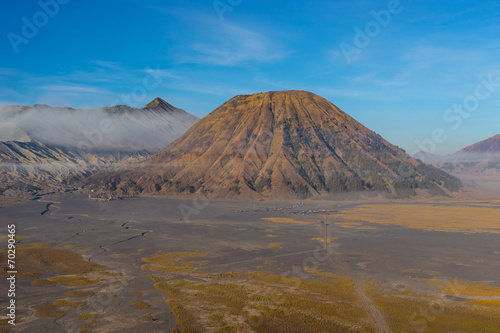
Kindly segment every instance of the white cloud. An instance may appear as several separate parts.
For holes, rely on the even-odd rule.
[[[406,50],[402,57],[403,60],[414,65],[414,66],[422,69],[432,67],[443,65],[449,66],[451,65],[456,66],[456,65],[473,63],[482,58],[484,52],[471,49],[465,49],[427,45],[417,45]]]
[[[363,95],[362,91],[353,89],[345,89],[325,88],[320,88],[316,90],[317,93],[323,96],[340,97],[358,97],[363,96]]]
[[[157,69],[159,68],[153,69],[149,68],[141,71],[144,73],[149,74],[155,76],[167,77],[168,78],[181,79],[182,77],[175,74],[173,74],[173,72],[169,70]]]
[[[0,76],[16,76],[22,74],[18,70],[10,68],[0,68]]]
[[[108,93],[107,91],[93,87],[89,86],[75,85],[47,85],[39,87],[41,90],[45,90],[54,92],[71,93],[100,93],[98,94]]]
[[[247,90],[243,89],[236,88],[233,86],[228,86],[208,84],[199,84],[185,83],[175,84],[175,88],[181,90],[192,92],[200,93],[209,95],[220,96],[237,95],[246,93]]]
[[[279,38],[283,34],[275,29],[269,27],[249,28],[240,25],[228,23],[228,20],[221,22],[215,12],[211,15],[191,9],[152,7],[148,8],[170,15],[170,19],[179,18],[186,24],[182,36],[175,32],[166,34],[176,46],[176,53],[173,57],[174,61],[179,64],[187,63],[204,64],[224,66],[234,66],[248,62],[257,62],[264,63],[284,59],[289,53],[281,45]]]
[[[287,54],[276,47],[266,37],[259,33],[235,25],[225,24],[222,29],[213,29],[206,38],[209,42],[201,42],[190,44],[191,51],[195,51],[193,55],[185,55],[181,57],[180,62],[189,63],[204,63],[228,66],[233,66],[247,61],[268,62],[284,58]]]
[[[122,63],[108,61],[98,60],[94,60],[89,62],[92,63],[100,67],[108,69],[117,70],[122,70],[123,68],[121,64]]]
[[[402,87],[408,85],[409,81],[409,72],[403,72],[391,78],[381,78],[380,72],[368,72],[357,76],[348,77],[347,80],[357,85],[366,84],[372,84],[381,87]]]

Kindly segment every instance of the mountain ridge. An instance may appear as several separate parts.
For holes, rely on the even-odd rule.
[[[320,197],[334,193],[344,193],[356,191],[379,191],[389,193],[395,196],[415,195],[417,189],[445,195],[449,191],[457,190],[461,185],[456,178],[410,157],[402,150],[368,129],[327,100],[312,93],[298,90],[292,90],[235,96],[206,116],[170,145],[144,162],[141,170],[123,171],[113,175],[100,175],[102,183],[107,191],[165,195],[184,195],[215,193],[222,197],[302,197]]]
[[[118,105],[93,109],[81,109],[54,107],[38,104],[32,107],[21,106],[5,107],[0,110],[0,123],[3,127],[12,126],[11,130],[5,132],[19,133],[22,131],[32,138],[48,145],[67,147],[65,148],[91,150],[96,152],[113,150],[122,152],[147,150],[151,153],[155,153],[176,139],[198,121],[197,117],[171,105],[165,102],[160,107],[140,109],[124,105]],[[17,140],[20,135],[2,136],[3,141]],[[161,108],[168,105],[167,109]]]
[[[198,118],[169,104],[173,111],[158,109],[139,109],[123,105],[93,109],[54,108],[47,105],[37,104],[32,107],[20,106],[5,107],[0,110],[0,194],[15,197],[33,194],[38,191],[59,190],[67,188],[69,184],[82,179],[98,171],[120,164],[134,163],[160,150],[173,141],[196,122]]]
[[[500,135],[497,135],[478,142],[464,148],[449,156],[441,162],[437,164],[440,168],[458,176],[468,176],[472,175],[479,176],[483,175],[490,177],[500,177]]]

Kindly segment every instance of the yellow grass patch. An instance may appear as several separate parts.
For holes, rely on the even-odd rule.
[[[78,319],[83,320],[87,320],[95,318],[98,315],[94,313],[82,313],[77,316]]]
[[[356,220],[367,221],[372,223],[389,224],[393,224],[418,229],[452,232],[479,232],[500,233],[499,211],[498,209],[483,207],[449,206],[414,204],[393,204],[389,205],[377,204],[368,204],[355,207],[341,212],[336,216],[349,220]]]
[[[35,311],[35,314],[40,317],[50,317],[54,318],[56,317],[60,317],[66,314],[69,309],[81,307],[86,304],[83,302],[69,302],[65,300],[56,300],[52,303],[46,302],[39,304]]]
[[[112,254],[108,255],[108,257],[113,258],[122,258],[129,257],[132,255],[124,254]]]
[[[7,236],[0,236],[0,242],[1,242],[9,241],[7,240],[11,238]],[[21,240],[26,238],[26,236],[15,236],[14,239],[17,240]]]
[[[35,314],[39,317],[50,317],[54,318],[56,317],[60,317],[66,314],[66,312],[60,309],[60,307],[55,304],[46,302],[45,303],[41,303],[37,308],[35,312]]]
[[[171,252],[173,253],[168,253],[155,255],[151,257],[142,258],[143,261],[155,264],[162,265],[176,265],[179,259],[186,258],[204,257],[207,255],[202,253],[180,252]]]
[[[47,243],[39,242],[32,242],[30,243],[26,243],[18,244],[17,247],[18,249],[21,248],[25,249],[24,248],[28,249],[35,248],[48,247],[48,245]]]
[[[366,230],[369,229],[375,229],[374,227],[368,226],[364,226],[360,223],[350,222],[337,222],[333,224],[335,224],[340,226],[340,227],[352,229]]]
[[[40,279],[34,279],[36,280],[32,280],[31,283],[32,286],[53,286],[57,285],[57,283],[52,281]]]
[[[60,274],[72,274],[87,273],[97,271],[103,271],[105,267],[96,263],[85,260],[79,255],[66,250],[49,248],[43,243],[28,243],[19,245],[16,250],[16,254],[18,265],[18,272],[17,277],[21,279],[37,279],[44,274],[47,269],[54,271]],[[8,251],[0,251],[0,262],[7,262],[6,255]],[[39,280],[34,284],[43,285],[43,280]],[[4,272],[0,270],[0,277],[7,276]]]
[[[308,273],[314,276],[321,277],[327,277],[337,279],[342,278],[342,277],[333,273],[327,272],[323,272],[325,271],[316,268],[304,267],[304,270]]]
[[[351,280],[345,277],[339,277],[333,280],[315,279],[308,280],[292,277],[286,277],[256,272],[242,274],[204,274],[205,280],[192,281],[188,279],[172,280],[158,283],[154,286],[169,296],[169,303],[177,320],[177,328],[174,332],[203,332],[207,331],[228,332],[250,331],[255,332],[283,332],[287,331],[308,332],[330,332],[334,326],[338,332],[350,331],[375,332],[355,295]]]
[[[472,307],[470,302],[465,303],[442,299],[437,300],[428,296],[416,295],[408,291],[396,292],[387,292],[375,284],[369,283],[365,285],[365,291],[372,301],[382,313],[393,332],[498,332],[498,327],[500,327],[500,314],[498,310],[492,307],[489,310],[482,307]]]
[[[147,321],[153,321],[154,319],[154,317],[149,313],[145,315],[144,314],[144,319]]]
[[[87,303],[81,302],[69,302],[65,300],[61,299],[59,300],[54,301],[54,304],[58,306],[63,307],[75,308],[84,306]]]
[[[68,291],[66,294],[70,297],[84,297],[91,296],[95,294],[95,292],[91,291],[84,291],[77,290],[73,291]]]
[[[94,285],[99,283],[99,281],[90,279],[82,275],[66,275],[64,276],[57,276],[49,278],[48,280],[51,281],[61,284],[73,286],[79,286]]]
[[[161,253],[143,260],[153,267],[165,272],[180,272],[161,276],[151,276],[156,288],[168,295],[168,302],[176,318],[176,332],[282,332],[286,331],[315,332],[376,332],[355,290],[353,283],[348,277],[339,276],[316,268],[304,268],[312,277],[306,280],[296,277],[288,277],[260,272],[236,273],[232,272],[215,274],[202,272],[200,262],[194,261],[204,253]],[[434,299],[430,297],[414,295],[410,292],[391,293],[369,285],[366,290],[379,310],[383,313],[394,332],[411,332],[417,330],[410,321],[420,310],[431,309]],[[428,323],[430,332],[475,332],[484,327],[490,330],[500,326],[500,318],[498,311],[494,313],[479,306],[471,313],[470,306],[456,306],[454,302],[445,300],[446,304],[442,313],[434,316],[435,320]],[[186,266],[198,269],[185,270]]]
[[[145,264],[141,266],[141,270],[155,270],[159,271],[180,272],[186,272],[191,270],[196,269],[196,267],[205,265],[209,262],[205,261],[185,261],[185,259],[203,257],[207,255],[201,253],[179,252],[173,252],[171,253],[161,253],[150,257],[142,258],[143,262],[147,262],[150,264]]]
[[[500,308],[500,300],[478,300],[474,299],[468,301],[476,305],[480,305],[490,307],[496,307]]]
[[[325,238],[318,237],[314,237],[316,238],[312,238],[311,240],[315,240],[320,241],[324,243],[325,243],[326,240],[326,244],[327,243],[331,243],[332,241],[332,239],[328,239],[327,241]]]
[[[360,223],[344,222],[335,222],[334,224],[344,228],[356,228],[361,225]]]
[[[141,300],[139,300],[134,303],[134,304],[130,305],[138,309],[149,309],[152,307],[149,304]]]
[[[279,243],[269,243],[267,247],[270,248],[285,248]]]
[[[274,217],[270,218],[262,218],[262,219],[270,221],[276,223],[298,224],[302,224],[306,225],[310,224],[314,224],[315,222],[300,221],[290,218],[277,217]]]
[[[443,282],[438,280],[430,279],[426,279],[427,283],[439,285],[444,293],[457,296],[484,297],[500,297],[500,287],[492,285],[474,283],[466,281],[462,281],[454,280],[450,282]]]

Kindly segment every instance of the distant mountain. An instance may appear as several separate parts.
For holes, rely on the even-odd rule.
[[[155,98],[154,100],[146,105],[141,109],[146,110],[151,110],[163,112],[166,112],[174,114],[183,114],[187,113],[183,110],[175,107],[171,105],[162,99],[160,98]]]
[[[204,193],[226,198],[301,198],[330,196],[334,194],[361,191],[400,197],[421,193],[442,194],[459,189],[461,184],[458,179],[438,169],[413,158],[365,127],[325,99],[306,91],[280,91],[234,97],[201,120],[172,144],[142,163],[134,170],[123,170],[110,173],[100,173],[91,177],[91,182],[104,191],[167,195],[189,195]]]
[[[449,155],[442,155],[430,153],[428,152],[420,151],[413,155],[414,158],[418,159],[427,164],[430,164],[435,166],[446,159]]]
[[[89,153],[81,154],[62,148],[50,146],[37,141],[9,141],[0,143],[0,196],[19,197],[29,196],[39,192],[56,191],[72,188],[74,183],[98,171],[104,170],[117,164],[123,165],[137,162],[149,155],[145,153],[126,154],[116,152],[105,156],[101,156]]]
[[[500,134],[487,139],[467,147],[463,149],[456,153],[456,155],[460,155],[465,156],[469,159],[474,159],[477,161],[483,161],[485,156],[487,158],[491,157],[495,158],[499,155],[500,151]]]
[[[135,153],[141,151],[155,153],[176,139],[200,119],[180,109],[173,107],[158,97],[142,109],[121,105],[96,109],[85,109],[57,108],[46,105],[36,105],[32,107],[20,106],[9,106],[0,110],[0,128],[4,134],[10,126],[13,133],[11,137],[0,135],[2,141],[18,140],[20,130],[34,140],[53,146],[68,148],[72,150],[77,149],[95,153],[114,151]]]
[[[45,105],[36,105],[32,107],[20,106],[9,106],[0,110],[0,195],[21,196],[47,190],[60,190],[68,187],[70,183],[117,164],[125,164],[134,163],[159,150],[177,138],[196,122],[198,118],[165,102],[161,98],[157,98],[142,109],[121,105],[90,110],[66,108],[55,108]]]
[[[497,135],[467,147],[451,155],[445,160],[438,164],[439,167],[458,176],[468,176],[473,175],[482,176],[491,176],[500,177],[500,135]]]
[[[45,190],[62,189],[67,183],[67,179],[74,177],[80,178],[84,176],[89,175],[92,168],[88,168],[86,161],[75,154],[56,148],[49,147],[40,142],[30,141],[26,142],[14,141],[0,142],[0,195],[8,195],[12,197],[21,197],[27,194],[33,194],[41,190]]]

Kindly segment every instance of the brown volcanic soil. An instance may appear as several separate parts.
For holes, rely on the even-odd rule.
[[[32,285],[30,279],[18,278],[17,283],[18,316],[23,319],[11,332],[74,332],[65,325],[92,325],[88,332],[171,332],[177,321],[172,312],[171,298],[157,289],[151,276],[158,276],[166,282],[208,283],[230,283],[242,288],[251,282],[246,275],[240,280],[213,279],[215,274],[254,273],[301,278],[313,282],[333,274],[349,277],[365,288],[367,280],[380,283],[387,289],[382,296],[364,290],[367,297],[354,295],[365,303],[374,303],[367,311],[379,310],[394,332],[416,332],[413,312],[430,319],[428,332],[487,332],[493,320],[472,324],[469,320],[480,314],[498,317],[499,308],[476,307],[465,298],[473,289],[461,287],[459,281],[476,282],[478,292],[490,291],[493,286],[500,286],[500,234],[486,233],[445,232],[410,228],[394,224],[369,223],[367,218],[356,213],[355,219],[344,219],[342,215],[354,213],[360,207],[350,202],[309,201],[304,204],[282,202],[210,201],[187,218],[181,208],[185,206],[195,207],[193,200],[150,198],[108,201],[88,200],[83,194],[71,193],[63,195],[51,195],[16,206],[0,208],[0,228],[7,230],[7,224],[15,224],[20,248],[27,243],[46,243],[48,247],[71,252],[122,275],[110,276],[93,285]],[[416,204],[368,205],[374,209],[395,209],[396,216],[412,211],[424,221],[435,205],[440,209],[470,208],[470,227],[477,227],[473,212],[480,207],[485,210],[499,209],[499,201],[450,202],[420,202]],[[185,272],[143,270],[144,258],[174,253],[192,253],[206,255],[192,260],[209,262]],[[308,307],[315,294],[304,297],[294,296],[285,304],[264,299],[260,313],[265,313],[267,304],[274,305],[286,313],[299,301],[307,306],[312,320],[319,322],[331,315]],[[62,317],[39,317],[36,310],[43,303],[55,303],[61,300],[86,303],[80,307],[67,309]],[[327,294],[328,288],[316,289],[324,295],[325,305],[332,304],[341,309],[342,293]],[[259,284],[263,295],[281,290],[280,279]],[[193,313],[202,315],[218,309],[218,301]],[[243,300],[246,309],[255,307],[236,292],[230,298]],[[293,332],[286,327],[267,331],[262,328],[256,332]],[[213,294],[219,300],[235,290],[228,288],[221,293]],[[440,282],[453,284],[447,291],[437,290]],[[140,300],[149,304],[151,309],[134,307]],[[80,318],[84,314],[95,314],[94,322]],[[201,301],[206,289],[199,289],[189,297],[199,295]],[[326,231],[330,241],[327,251],[323,250]],[[304,222],[301,223],[279,223],[279,218]],[[444,326],[455,322],[465,324],[454,329]],[[302,211],[323,211],[327,213],[301,215]],[[73,295],[93,290],[93,295],[77,297]],[[8,298],[1,297],[0,307],[7,307]],[[192,299],[181,293],[181,305]],[[297,330],[303,332],[331,332],[335,330]],[[328,231],[320,224],[328,217]],[[221,313],[233,317],[233,313],[222,308]],[[265,317],[267,324],[279,316]],[[452,218],[443,218],[447,224],[456,222]],[[46,278],[57,273],[48,270]],[[146,320],[146,314],[151,314],[154,320]],[[341,324],[351,317],[340,317]],[[430,312],[438,306],[444,310]],[[247,320],[240,315],[233,318]],[[47,205],[53,203],[44,215]],[[364,316],[364,310],[355,315]],[[199,331],[210,331],[204,327]]]
[[[320,197],[334,194],[369,190],[382,192],[391,196],[402,196],[415,195],[416,188],[432,194],[443,194],[456,190],[461,186],[458,180],[444,172],[418,161],[365,127],[325,99],[309,92],[299,91],[282,91],[237,96],[228,101],[201,120],[177,140],[134,170],[103,174],[92,177],[92,182],[106,190],[120,193],[167,194],[181,194],[203,193],[214,197],[237,198],[263,198]]]

